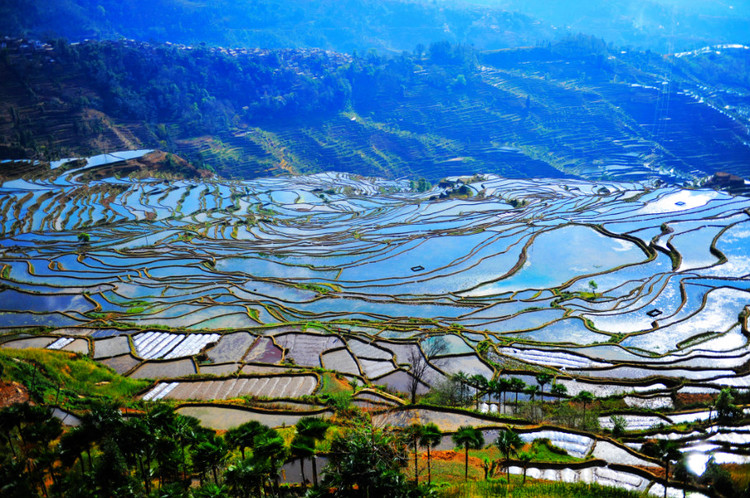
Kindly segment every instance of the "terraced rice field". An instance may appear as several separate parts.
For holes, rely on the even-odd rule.
[[[663,409],[664,416],[624,413],[631,432],[709,419],[708,412],[669,413],[677,395],[715,394],[724,386],[749,387],[747,314],[750,290],[750,199],[713,191],[643,183],[505,179],[488,175],[462,179],[473,196],[434,198],[451,192],[451,182],[424,193],[410,191],[408,183],[334,174],[246,181],[182,181],[107,179],[86,184],[78,179],[88,167],[45,180],[12,180],[0,186],[0,327],[6,330],[3,347],[65,349],[87,354],[124,374],[159,379],[142,399],[217,400],[241,397],[292,398],[316,393],[322,388],[312,368],[332,369],[361,384],[384,384],[408,399],[410,357],[422,357],[428,364],[419,393],[453,373],[480,374],[489,379],[509,368],[529,385],[543,368],[573,396],[587,390],[599,397],[620,396],[631,409]],[[749,442],[699,444],[727,432],[717,426],[716,432],[679,440],[687,452],[731,458],[750,448]],[[436,412],[397,417],[436,420],[452,431],[464,422],[491,427],[496,421]],[[626,447],[598,442],[592,455],[609,462],[628,461],[637,466],[640,456]],[[596,476],[637,490],[652,485],[615,474]],[[549,436],[575,455],[583,454],[585,444],[559,435]],[[484,398],[479,411],[494,413],[510,409]],[[213,374],[213,379],[178,379],[193,373]],[[446,344],[437,355],[426,355],[437,341]],[[42,337],[25,333],[47,326]],[[390,404],[362,397],[357,403]],[[589,479],[580,471],[578,477],[557,475],[561,479]]]

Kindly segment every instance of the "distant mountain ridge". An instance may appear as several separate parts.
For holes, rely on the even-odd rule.
[[[580,33],[596,36],[614,45],[664,53],[691,50],[708,45],[727,43],[750,43],[750,7],[738,2],[734,5],[704,0],[685,2],[674,0],[625,0],[618,2],[595,0],[466,0],[462,1],[392,0],[152,0],[148,2],[125,2],[118,0],[58,0],[47,2],[32,0],[6,0],[0,4],[0,35],[23,36],[44,40],[63,36],[72,41],[127,38],[148,41],[221,46],[275,48],[319,48],[347,53],[372,49],[393,54],[437,41],[468,44],[482,51],[533,45]]]
[[[533,44],[557,37],[556,30],[528,16],[495,8],[465,5],[455,6],[438,6],[431,2],[396,0],[197,0],[189,2],[178,0],[154,0],[147,2],[123,2],[119,0],[57,0],[53,2],[38,2],[34,0],[6,0],[0,7],[0,35],[25,36],[40,39],[62,37],[72,40],[130,38],[135,40],[192,44],[205,43],[216,46],[275,48],[321,48],[347,53],[376,49],[382,52],[412,51],[416,45],[444,40],[453,43],[475,44],[479,48],[501,48]]]
[[[723,171],[746,178],[750,176],[750,51],[737,49],[666,58],[652,53],[613,51],[601,40],[577,36],[549,46],[478,53],[464,46],[436,43],[415,53],[386,58],[372,53],[362,58],[318,50],[219,49],[122,41],[48,44],[6,39],[0,62],[0,116],[0,158],[53,158],[83,156],[114,150],[149,148],[165,150],[227,177],[248,178],[280,174],[337,171],[391,178],[407,177],[437,180],[446,176],[496,173],[511,177],[568,177],[629,180],[653,177],[682,183]]]

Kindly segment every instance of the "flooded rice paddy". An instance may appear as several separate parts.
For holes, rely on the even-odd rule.
[[[747,387],[750,379],[744,369],[750,356],[744,312],[750,301],[750,199],[713,191],[635,183],[505,179],[489,175],[462,179],[473,195],[461,198],[450,195],[450,186],[421,193],[410,190],[408,181],[389,181],[334,173],[248,181],[80,180],[85,171],[108,161],[102,158],[49,179],[6,181],[0,188],[0,327],[6,330],[3,347],[45,347],[89,354],[123,374],[156,379],[143,399],[212,400],[242,397],[295,398],[316,393],[323,381],[309,369],[325,368],[358,383],[383,385],[398,393],[408,390],[410,361],[442,337],[447,348],[432,358],[420,390],[457,371],[491,377],[507,370],[532,375],[541,368],[551,369],[572,396],[585,389],[598,396],[629,395],[633,407],[669,409],[680,392],[716,392],[723,386]],[[628,415],[634,429],[681,423],[682,418]],[[210,420],[226,419],[203,405],[183,410]],[[582,449],[587,444],[561,435],[560,444]],[[601,459],[614,450],[600,443]],[[190,378],[196,374],[211,374],[213,379]],[[485,412],[498,413],[489,399]],[[253,416],[241,410],[237,421]]]

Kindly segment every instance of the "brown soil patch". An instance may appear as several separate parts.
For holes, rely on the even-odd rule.
[[[715,395],[708,393],[678,393],[676,396],[677,405],[690,405],[696,403],[709,403],[714,401]]]
[[[640,469],[650,473],[654,475],[658,478],[663,480],[664,474],[664,469],[661,467],[644,466],[640,465],[636,465],[633,467],[636,467]],[[670,467],[670,470],[672,470],[672,467]]]
[[[444,461],[451,461],[464,464],[465,458],[465,454],[463,451],[445,450],[440,450],[431,452],[431,457],[433,460]],[[481,466],[483,462],[482,459],[469,455],[469,465],[482,467]],[[426,452],[423,457],[426,459]]]
[[[23,403],[29,400],[28,390],[22,384],[15,382],[8,382],[0,381],[0,409],[18,403]]]

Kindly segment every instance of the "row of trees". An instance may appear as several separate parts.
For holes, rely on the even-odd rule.
[[[275,430],[253,421],[230,430],[223,437],[200,426],[197,419],[178,414],[168,405],[154,405],[148,412],[124,417],[118,407],[112,404],[98,403],[82,417],[79,425],[64,432],[60,421],[45,407],[22,404],[13,405],[0,411],[0,426],[4,439],[0,447],[0,495],[9,497],[50,496],[166,496],[188,496],[194,476],[199,480],[201,486],[193,491],[194,496],[279,496],[279,467],[285,461],[310,458],[316,454],[316,444],[325,437],[329,422],[315,418],[304,418],[299,421],[291,445],[287,446],[282,436]],[[315,483],[318,470],[313,465]]]

